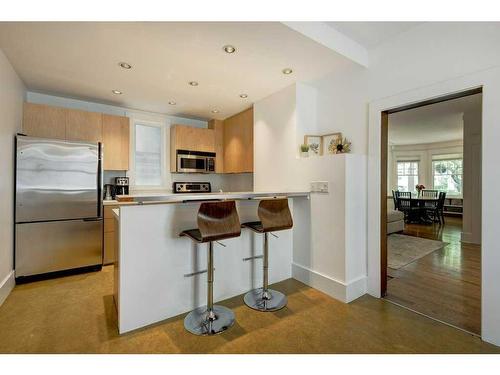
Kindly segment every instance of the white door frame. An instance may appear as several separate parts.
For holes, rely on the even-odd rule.
[[[421,88],[411,90],[385,98],[372,101],[369,105],[369,122],[368,131],[369,135],[368,160],[368,210],[368,293],[376,297],[380,297],[380,202],[381,112],[460,92],[479,87],[483,88],[482,132],[482,279],[481,297],[482,326],[482,339],[500,346],[500,272],[500,241],[497,234],[500,228],[500,196],[498,190],[500,183],[500,68],[493,68]]]

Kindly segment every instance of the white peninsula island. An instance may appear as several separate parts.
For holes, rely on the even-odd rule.
[[[114,296],[118,312],[118,328],[120,334],[149,325],[192,310],[206,304],[206,248],[206,244],[196,244],[185,237],[179,237],[180,232],[187,229],[197,228],[197,213],[201,202],[209,200],[235,200],[241,222],[257,220],[257,207],[260,199],[288,198],[294,221],[293,229],[277,233],[279,237],[270,236],[269,281],[273,283],[292,277],[292,262],[294,249],[294,238],[299,233],[300,240],[295,242],[298,247],[310,233],[309,192],[240,192],[236,193],[174,194],[158,196],[134,197],[134,202],[123,205],[114,211],[116,226],[117,260],[115,264],[115,287]],[[214,244],[214,265],[215,271],[214,302],[226,299],[262,286],[262,259],[256,257],[262,254],[263,242],[262,236],[242,228],[240,237],[226,240]]]

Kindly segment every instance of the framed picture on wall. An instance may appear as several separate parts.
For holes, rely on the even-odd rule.
[[[335,142],[340,139],[342,139],[342,134],[343,133],[339,132],[338,133],[334,133],[325,135],[322,136],[322,150],[323,148],[325,154],[334,154],[333,150],[335,147]]]
[[[304,144],[308,145],[309,147],[309,154],[315,156],[319,156],[323,154],[322,143],[322,137],[317,135],[305,135],[304,138]]]

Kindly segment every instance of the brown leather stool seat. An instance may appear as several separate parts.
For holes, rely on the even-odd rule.
[[[229,309],[223,306],[213,304],[213,284],[214,278],[213,255],[213,242],[221,240],[240,236],[241,231],[239,219],[234,201],[222,201],[218,202],[205,202],[201,204],[198,212],[197,219],[198,228],[186,230],[180,233],[180,236],[185,236],[191,238],[194,242],[201,243],[208,243],[207,262],[207,306],[196,309],[190,312],[186,317],[184,321],[185,328],[190,332],[197,335],[211,335],[223,332],[232,326],[235,320],[234,313]]]
[[[242,224],[242,226],[250,229],[257,233],[264,233],[263,266],[263,287],[248,292],[244,297],[245,304],[253,309],[261,311],[276,311],[286,306],[287,302],[287,298],[283,293],[268,288],[268,262],[269,258],[268,233],[283,230],[291,229],[293,226],[293,221],[288,204],[288,199],[285,198],[281,199],[277,199],[261,200],[258,208],[258,214],[260,221],[247,222]]]

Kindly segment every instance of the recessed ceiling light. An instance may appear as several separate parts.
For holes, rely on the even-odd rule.
[[[249,96],[246,94],[240,94],[240,96],[239,94],[240,98],[246,98]]]
[[[171,105],[176,105],[176,102],[174,101],[169,101],[168,104]]]
[[[126,69],[131,69],[132,67],[131,65],[125,62],[120,62],[119,65],[121,68]]]
[[[236,52],[236,48],[234,46],[230,45],[225,45],[223,48],[223,50],[227,53],[231,54],[235,52]]]
[[[191,81],[190,80],[189,85],[194,86],[198,86],[198,82],[196,81]]]
[[[210,112],[214,113],[219,113],[219,110],[215,109]]]
[[[294,71],[290,68],[286,68],[282,70],[282,73],[286,75],[290,74]]]
[[[123,93],[121,91],[117,90],[112,90],[112,93],[117,95],[121,95]]]

